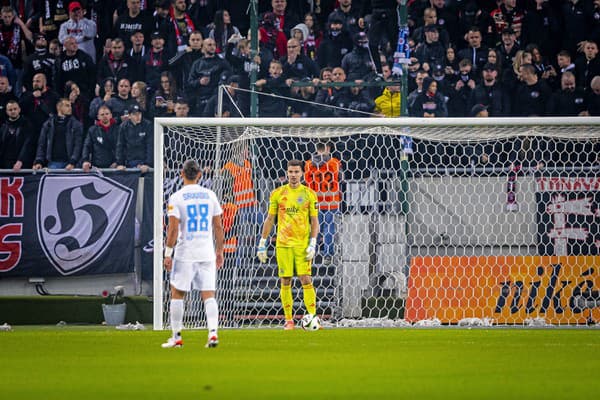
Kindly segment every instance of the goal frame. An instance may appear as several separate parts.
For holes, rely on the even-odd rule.
[[[289,126],[298,128],[313,126],[342,128],[347,127],[367,127],[372,128],[383,127],[404,128],[419,127],[452,128],[463,127],[526,127],[563,126],[567,125],[572,127],[596,125],[600,127],[600,117],[535,117],[517,118],[508,118],[354,118],[350,119],[334,118],[154,118],[154,193],[153,197],[154,217],[153,291],[153,330],[164,330],[164,325],[162,309],[163,305],[163,284],[162,280],[163,268],[163,224],[164,218],[162,177],[164,173],[163,165],[164,139],[163,127],[179,126],[198,127],[215,126],[217,130],[217,143],[219,143],[219,127],[240,127],[257,125],[267,127]],[[216,170],[223,160],[219,160],[219,151],[217,150],[215,160]]]

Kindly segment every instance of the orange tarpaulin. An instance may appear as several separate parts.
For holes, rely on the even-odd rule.
[[[584,323],[591,312],[582,306],[582,293],[599,290],[600,286],[600,256],[483,256],[479,257],[441,256],[437,257],[414,257],[411,262],[405,317],[409,322],[437,318],[444,323],[457,323],[460,319],[472,317],[493,319],[498,323],[523,323],[525,319],[541,317],[553,324]],[[592,308],[592,318],[600,321],[600,309]]]

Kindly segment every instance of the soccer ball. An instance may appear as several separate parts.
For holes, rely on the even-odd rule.
[[[320,319],[317,315],[305,314],[301,321],[301,325],[302,329],[310,331],[315,331],[321,329],[321,324]]]

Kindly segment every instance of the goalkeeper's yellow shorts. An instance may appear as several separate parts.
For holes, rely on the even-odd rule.
[[[278,267],[278,277],[291,277],[295,275],[299,276],[304,275],[311,275],[311,271],[312,261],[308,261],[305,259],[306,255],[306,249],[301,247],[276,247],[276,256]]]

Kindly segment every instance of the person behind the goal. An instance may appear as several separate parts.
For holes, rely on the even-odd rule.
[[[170,308],[170,319],[172,335],[161,347],[166,348],[181,347],[183,343],[181,332],[183,328],[184,295],[192,289],[200,290],[205,309],[208,331],[208,341],[205,347],[216,347],[218,343],[218,306],[215,298],[216,278],[216,269],[222,267],[224,260],[224,235],[221,215],[222,211],[218,198],[214,192],[197,184],[201,174],[200,166],[196,160],[186,160],[181,171],[184,186],[171,196],[168,203],[168,224],[164,258],[164,267],[170,274],[171,295]]]
[[[288,183],[272,191],[270,195],[268,215],[263,227],[261,238],[258,245],[257,257],[264,264],[267,260],[266,242],[276,219],[277,223],[276,255],[280,280],[280,295],[285,317],[284,330],[294,330],[293,311],[293,301],[291,283],[295,271],[302,284],[306,311],[313,316],[316,312],[316,294],[312,283],[311,272],[312,261],[316,251],[316,240],[319,230],[317,200],[317,195],[313,190],[300,183],[303,176],[302,161],[296,160],[290,160],[287,165],[287,175]]]

